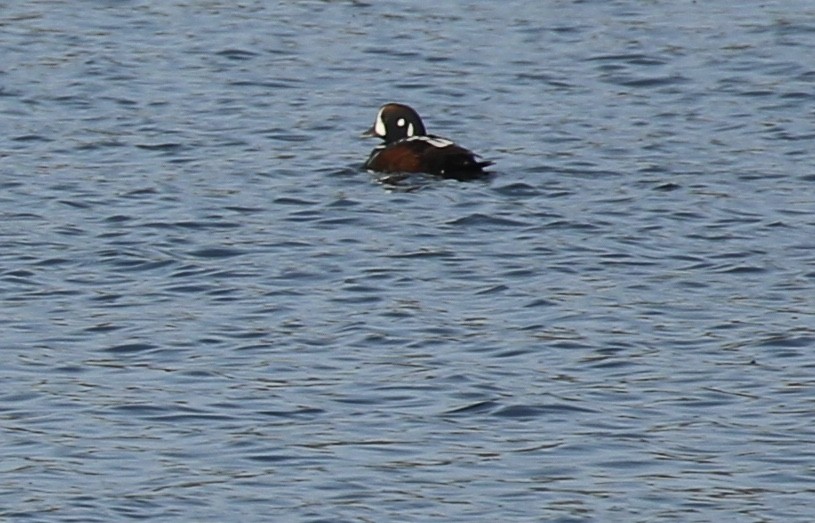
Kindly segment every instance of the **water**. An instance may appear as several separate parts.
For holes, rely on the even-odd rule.
[[[672,521],[810,521],[814,515],[815,302],[815,103],[815,7],[809,2],[454,2],[214,2],[14,2],[0,9],[0,214],[1,442],[0,516],[7,521]],[[381,103],[395,99],[416,106],[432,132],[453,138],[496,162],[493,178],[469,183],[414,177],[392,186],[359,169],[374,143],[358,139]]]

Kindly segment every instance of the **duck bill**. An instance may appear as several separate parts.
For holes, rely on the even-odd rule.
[[[374,125],[360,135],[362,137],[378,137],[380,136],[376,133]]]

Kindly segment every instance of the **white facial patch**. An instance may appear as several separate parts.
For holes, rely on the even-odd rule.
[[[400,127],[404,127],[405,123],[405,121],[403,118],[399,118],[397,121],[397,125]]]
[[[377,136],[384,137],[386,136],[386,127],[382,117],[382,114],[384,110],[380,110],[377,115],[374,130]]]
[[[409,124],[407,129],[407,133],[406,133],[409,137],[414,135],[414,128],[412,123],[410,124]]]

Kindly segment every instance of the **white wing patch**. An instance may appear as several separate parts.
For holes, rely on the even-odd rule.
[[[454,145],[454,142],[447,139],[434,136],[413,136],[406,139],[412,141],[423,141],[433,146],[438,148],[442,148]]]

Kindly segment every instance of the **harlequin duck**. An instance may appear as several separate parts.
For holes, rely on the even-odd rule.
[[[389,173],[427,173],[453,179],[469,179],[485,175],[483,168],[494,162],[477,160],[477,155],[447,139],[427,134],[423,123],[417,112],[409,106],[396,103],[387,103],[380,108],[373,126],[362,135],[382,138],[384,143],[374,148],[364,166],[368,170]]]

